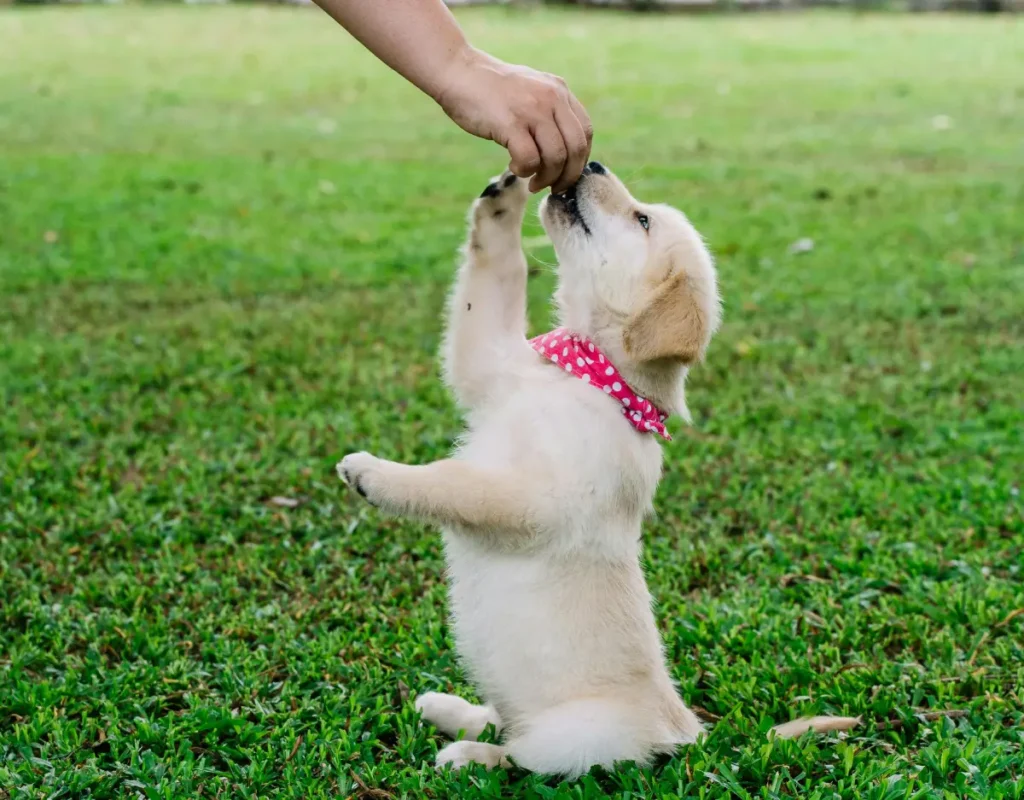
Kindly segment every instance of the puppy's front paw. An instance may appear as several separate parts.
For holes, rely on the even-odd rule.
[[[527,181],[518,177],[506,170],[502,175],[492,178],[473,206],[473,215],[475,224],[497,223],[500,227],[519,230],[529,195]]]
[[[379,459],[366,452],[360,452],[347,455],[336,466],[337,473],[343,482],[372,505],[378,505],[375,479],[378,473]]]

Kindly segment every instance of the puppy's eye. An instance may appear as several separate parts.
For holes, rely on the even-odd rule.
[[[645,215],[637,213],[637,220],[641,226],[645,231],[649,230],[650,224],[649,218]]]

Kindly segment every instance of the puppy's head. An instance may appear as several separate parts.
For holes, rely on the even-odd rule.
[[[564,325],[593,338],[620,365],[656,379],[659,372],[678,377],[680,366],[686,367],[700,360],[720,320],[720,303],[712,259],[699,234],[680,211],[668,206],[646,204],[635,199],[618,178],[596,161],[589,164],[575,186],[562,195],[549,195],[541,205],[541,219],[555,247],[559,262],[559,287],[556,297]]]

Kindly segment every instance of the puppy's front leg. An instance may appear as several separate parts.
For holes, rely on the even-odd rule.
[[[354,453],[346,456],[337,466],[338,473],[344,482],[373,505],[390,514],[416,518],[446,526],[458,526],[483,532],[496,530],[521,532],[525,538],[538,527],[538,493],[532,491],[526,480],[510,470],[486,468],[451,458],[420,466],[410,466],[379,459],[367,453]]]
[[[528,197],[527,182],[506,171],[490,183],[471,208],[469,238],[464,250],[464,259],[450,298],[444,357],[447,382],[463,405],[471,408],[478,404],[489,390],[506,378],[509,359],[532,356],[525,344],[527,267],[521,241],[522,222]]]

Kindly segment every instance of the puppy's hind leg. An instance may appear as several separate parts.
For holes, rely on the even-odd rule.
[[[576,778],[595,766],[611,769],[616,762],[631,761],[643,764],[649,761],[655,751],[665,751],[667,747],[652,742],[653,731],[643,718],[643,711],[624,702],[597,697],[570,701],[539,713],[515,731],[506,744],[506,752],[515,764],[533,772]]]
[[[421,714],[423,719],[431,723],[443,733],[453,739],[477,740],[489,724],[500,730],[501,720],[493,706],[474,705],[459,696],[434,692],[428,692],[419,696],[415,702],[415,707]]]
[[[507,172],[491,181],[471,208],[469,237],[464,249],[464,258],[450,298],[444,354],[444,363],[447,382],[463,405],[473,408],[496,381],[505,377],[509,359],[521,355],[533,355],[525,343],[527,266],[521,243],[521,227],[528,197],[527,182]]]
[[[451,743],[437,753],[436,763],[439,768],[450,766],[454,769],[460,769],[475,763],[480,764],[489,769],[511,766],[505,756],[504,748],[497,745],[463,740]]]

